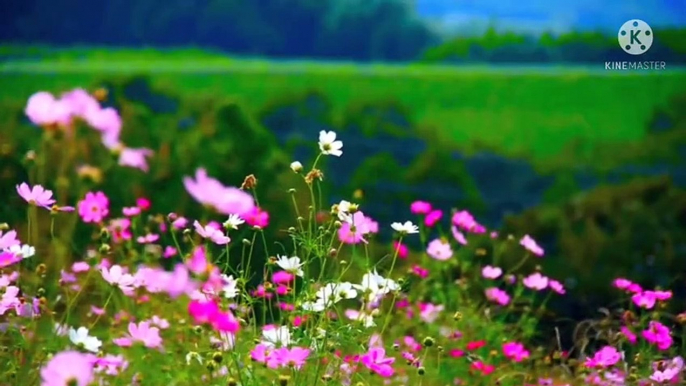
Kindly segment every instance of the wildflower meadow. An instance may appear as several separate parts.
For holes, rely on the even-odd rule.
[[[616,302],[577,327],[572,348],[562,344],[561,330],[540,324],[550,298],[570,296],[561,278],[552,277],[535,265],[548,256],[533,234],[506,234],[482,225],[467,207],[446,213],[418,196],[388,224],[376,222],[354,196],[340,202],[329,202],[323,184],[329,176],[325,165],[345,162],[346,146],[334,131],[321,131],[310,140],[318,155],[311,161],[293,159],[288,171],[297,183],[282,190],[282,200],[292,203],[290,210],[268,212],[260,174],[251,174],[238,180],[220,181],[199,164],[192,175],[166,183],[182,185],[196,204],[198,216],[156,206],[156,192],[131,192],[132,199],[123,206],[112,205],[122,200],[100,187],[112,169],[125,168],[144,175],[158,154],[147,147],[132,147],[123,140],[127,123],[118,110],[101,104],[101,94],[77,88],[57,95],[39,91],[27,100],[24,112],[40,137],[24,158],[28,176],[15,184],[22,205],[12,208],[26,221],[0,224],[0,385],[85,386],[101,385],[228,386],[409,385],[413,386],[474,385],[560,386],[567,385],[684,385],[684,354],[686,350],[686,308],[675,316],[666,311],[673,298],[669,288],[646,288],[629,277],[607,277],[605,285],[616,292]],[[394,235],[389,243],[377,237],[384,228]],[[519,256],[513,264],[503,259],[505,254]]]

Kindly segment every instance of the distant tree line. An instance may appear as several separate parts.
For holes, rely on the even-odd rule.
[[[443,38],[415,13],[411,1],[403,0],[101,0],[26,0],[20,1],[0,0],[0,41],[4,43],[24,44],[148,47],[202,47],[240,55],[285,58],[310,58],[370,61],[481,62],[493,63],[504,62],[596,62],[606,60],[626,60],[629,56],[619,48],[616,37],[601,32],[572,32],[560,35],[546,33],[539,36],[497,32],[495,28],[490,28],[481,36]],[[684,65],[686,61],[686,29],[654,30],[655,42],[647,53],[640,56],[640,60],[662,60]]]
[[[599,32],[587,31],[575,31],[557,35],[545,33],[539,36],[522,35],[510,32],[504,33],[496,32],[495,28],[489,28],[482,36],[468,37],[454,37],[426,50],[420,59],[425,62],[446,62],[450,63],[471,62],[522,62],[535,63],[558,62],[583,63],[598,63],[602,61],[627,60],[658,60],[681,65],[686,64],[686,29],[653,29],[654,41],[649,50],[640,56],[632,56],[626,53],[619,47],[617,36]]]
[[[437,36],[418,18],[408,2],[400,0],[101,0],[27,0],[19,1],[1,0],[0,23],[0,40],[6,43],[20,43],[58,45],[100,45],[165,47],[180,46],[200,46],[245,55],[284,57],[307,57],[358,60],[379,60],[400,61],[416,59],[425,49],[439,43]]]

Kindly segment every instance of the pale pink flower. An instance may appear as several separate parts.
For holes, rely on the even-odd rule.
[[[520,241],[520,245],[521,245],[526,249],[535,255],[541,257],[544,255],[544,250],[537,244],[535,240],[528,235],[525,235]]]
[[[523,283],[525,287],[538,291],[542,290],[548,287],[549,283],[549,279],[538,272],[536,272],[523,279]]]
[[[53,196],[53,192],[44,188],[40,185],[36,185],[31,187],[25,182],[16,186],[16,190],[21,197],[30,204],[43,207],[47,207],[50,206],[56,202],[52,197]]]
[[[434,259],[444,261],[449,259],[453,256],[453,252],[451,247],[449,243],[441,239],[435,239],[429,243],[427,247],[427,254]]]

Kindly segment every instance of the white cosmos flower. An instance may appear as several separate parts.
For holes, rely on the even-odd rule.
[[[395,222],[391,224],[391,227],[396,231],[402,234],[411,234],[418,233],[419,231],[418,226],[414,225],[411,221],[406,221],[405,223]]]
[[[78,329],[70,328],[69,331],[69,337],[72,343],[78,346],[82,347],[86,350],[96,353],[98,352],[102,344],[102,343],[97,337],[89,336],[89,330],[85,327],[79,327]]]
[[[331,155],[339,157],[342,155],[342,149],[343,145],[342,141],[336,139],[336,134],[333,130],[328,132],[321,130],[319,136],[319,147],[322,154],[327,155]]]
[[[271,326],[263,329],[262,336],[262,344],[270,347],[274,347],[278,346],[285,347],[289,346],[291,342],[291,334],[289,328],[286,326]]]
[[[301,267],[304,265],[297,256],[290,257],[278,255],[277,258],[276,264],[284,270],[293,274],[297,276],[303,277],[304,273]]]
[[[359,322],[366,328],[370,328],[377,326],[371,313],[361,312],[357,310],[351,309],[345,310],[345,316],[352,320]]]
[[[366,294],[368,301],[373,303],[388,293],[400,289],[400,285],[391,279],[388,279],[381,276],[375,271],[367,273],[363,276],[361,284],[352,285],[358,290]]]
[[[315,292],[316,300],[302,303],[301,306],[304,310],[315,312],[320,312],[337,303],[345,299],[353,299],[357,297],[358,293],[353,284],[346,282],[342,282],[338,283],[329,283]]]
[[[31,257],[35,255],[35,248],[32,246],[25,244],[23,245],[14,245],[7,248],[7,251],[16,255],[20,256],[25,259]]]
[[[228,218],[223,224],[223,226],[227,229],[233,229],[235,230],[239,228],[237,227],[245,222],[240,216],[234,214],[230,214]]]
[[[222,288],[222,292],[225,298],[230,299],[234,298],[239,295],[238,286],[238,282],[233,276],[229,276],[222,274],[221,277],[225,285]]]
[[[298,173],[302,171],[303,167],[303,166],[299,161],[295,161],[290,164],[290,168],[294,171],[292,172]]]

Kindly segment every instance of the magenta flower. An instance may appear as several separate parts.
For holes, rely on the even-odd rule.
[[[305,363],[310,353],[310,349],[299,347],[294,347],[290,349],[285,347],[281,347],[270,352],[266,360],[267,366],[271,368],[286,367],[292,367],[299,370]]]
[[[525,235],[520,241],[520,245],[522,245],[525,249],[529,251],[535,255],[541,257],[544,255],[544,250],[537,244],[535,240],[528,235]]]
[[[263,229],[267,227],[269,223],[269,212],[265,211],[258,207],[254,207],[250,212],[246,214],[244,218],[245,222],[252,226],[256,226]]]
[[[22,183],[16,186],[16,190],[21,197],[31,205],[39,206],[44,207],[48,207],[56,202],[52,197],[53,195],[53,191],[44,189],[41,185],[36,185],[31,188],[27,183]]]
[[[45,366],[41,370],[41,386],[89,386],[94,380],[93,368],[96,358],[95,356],[74,351],[64,351],[55,354]]]
[[[85,198],[78,202],[78,212],[84,223],[100,223],[109,213],[109,200],[103,192],[97,191],[99,192],[90,192],[86,193]]]
[[[614,365],[622,359],[622,354],[615,348],[611,346],[605,346],[595,353],[593,357],[586,358],[585,365],[586,367],[595,368],[604,368],[609,367]]]
[[[521,343],[513,342],[510,342],[503,344],[502,349],[505,356],[515,362],[520,362],[528,358],[530,354]]]
[[[650,343],[656,345],[658,349],[663,351],[668,350],[671,346],[673,342],[673,338],[671,336],[671,332],[668,327],[657,321],[650,321],[648,329],[642,331],[642,335],[644,339]]]
[[[385,349],[382,347],[371,347],[367,353],[361,355],[360,360],[368,369],[383,377],[391,377],[394,373],[394,369],[391,365],[395,362],[395,358],[385,356]]]
[[[435,226],[441,219],[443,215],[442,211],[438,209],[434,210],[433,210],[427,214],[424,220],[425,225],[430,228],[431,227]]]
[[[432,209],[431,204],[427,202],[423,201],[416,201],[412,203],[410,207],[410,211],[414,214],[428,214]]]
[[[9,251],[0,251],[0,269],[3,268],[8,267],[17,263],[21,261],[22,260],[22,256]]]

